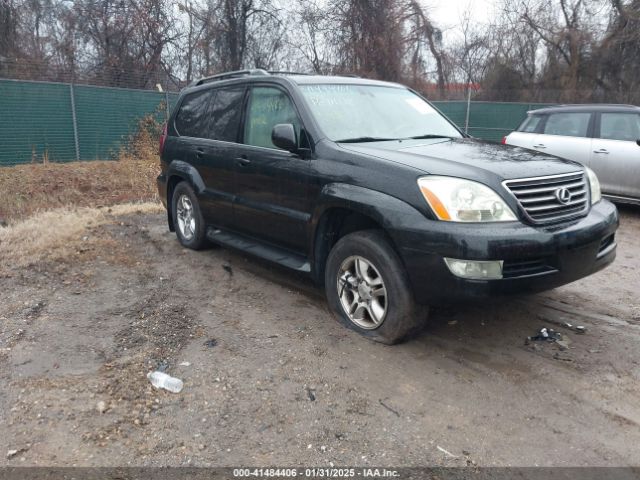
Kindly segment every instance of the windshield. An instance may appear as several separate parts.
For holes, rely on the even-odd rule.
[[[358,142],[415,138],[451,137],[458,138],[463,136],[445,118],[425,101],[407,89],[381,86],[334,84],[309,84],[300,87],[311,108],[313,114],[325,134],[332,140],[338,142],[344,141]]]

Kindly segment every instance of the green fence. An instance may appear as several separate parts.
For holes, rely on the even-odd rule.
[[[110,159],[115,158],[123,142],[137,129],[140,119],[149,114],[165,115],[167,102],[170,108],[174,105],[178,95],[174,93],[42,82],[19,81],[0,79],[0,166],[43,161],[62,162],[81,160]],[[527,111],[545,106],[540,104],[452,101],[433,102],[439,109],[461,128],[476,137],[496,142],[517,127],[525,117]]]
[[[550,104],[516,103],[486,102],[481,101],[477,102],[457,101],[437,101],[432,103],[458,126],[464,131],[467,125],[467,133],[475,137],[491,141],[499,142],[503,137],[518,127],[525,117],[528,111],[550,106]],[[467,106],[469,107],[468,125],[467,122]]]
[[[39,82],[17,81],[0,79],[0,166],[43,161],[62,162],[81,160],[111,159],[116,156],[124,140],[137,130],[140,119],[149,114],[166,115],[166,103],[171,108],[178,96],[174,93]]]

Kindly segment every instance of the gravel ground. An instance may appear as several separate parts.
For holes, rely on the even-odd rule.
[[[81,238],[71,239],[73,254],[54,261],[42,261],[25,268],[5,268],[0,278],[0,447],[3,465],[153,466],[378,465],[405,466],[615,466],[640,465],[640,296],[640,208],[623,208],[617,260],[613,266],[589,278],[543,294],[495,300],[489,304],[433,309],[426,331],[409,342],[391,347],[375,344],[340,326],[331,316],[321,294],[304,278],[224,249],[195,252],[182,249],[166,227],[164,214],[133,214],[87,230]],[[153,389],[145,376],[159,365],[185,382],[179,395]],[[554,343],[524,343],[542,327],[554,328],[570,340],[567,350]],[[563,326],[567,322],[587,327],[583,335]]]

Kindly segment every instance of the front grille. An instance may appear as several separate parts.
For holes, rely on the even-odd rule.
[[[550,223],[568,219],[579,216],[588,210],[589,202],[588,183],[582,171],[575,173],[533,178],[510,180],[504,182],[505,187],[515,196],[528,218],[535,223]],[[563,189],[565,203],[560,200],[558,192]]]
[[[537,259],[524,260],[522,261],[508,260],[504,261],[503,268],[503,278],[511,278],[524,276],[537,275],[554,272],[558,270],[551,265],[551,260],[544,258],[539,258]]]

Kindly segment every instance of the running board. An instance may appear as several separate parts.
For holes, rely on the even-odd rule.
[[[207,228],[207,238],[213,242],[223,246],[233,248],[264,259],[277,263],[281,265],[301,272],[308,273],[311,271],[310,264],[304,256],[290,252],[290,251],[260,242],[252,238],[211,227]]]

